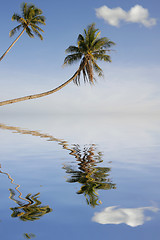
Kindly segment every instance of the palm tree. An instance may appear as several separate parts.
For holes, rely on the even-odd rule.
[[[96,72],[97,73],[99,77],[103,75],[103,71],[102,70],[97,64],[97,60],[108,62],[112,62],[110,56],[105,53],[111,51],[110,47],[116,44],[105,37],[101,38],[99,37],[100,33],[99,29],[95,29],[95,24],[93,23],[86,28],[88,29],[84,29],[84,36],[80,34],[79,35],[77,41],[77,46],[70,46],[70,47],[66,49],[66,53],[71,53],[66,57],[64,61],[64,65],[71,64],[80,60],[80,64],[78,69],[72,77],[67,81],[58,87],[49,91],[43,93],[37,94],[32,95],[4,101],[0,102],[0,106],[17,102],[41,97],[46,96],[55,92],[59,90],[64,87],[72,81],[78,85],[80,85],[80,76],[82,72],[83,76],[84,82],[88,82],[92,84],[93,84],[95,79],[94,76],[94,72]]]
[[[115,43],[111,41],[107,38],[106,37],[100,38],[99,37],[100,33],[99,29],[95,29],[95,24],[93,23],[86,28],[88,29],[84,29],[84,36],[80,34],[79,35],[77,41],[77,45],[79,46],[70,46],[70,47],[66,49],[66,53],[71,53],[65,58],[64,63],[64,65],[69,64],[71,64],[77,61],[81,60],[77,75],[74,79],[73,81],[78,85],[80,85],[80,75],[82,71],[84,81],[93,84],[95,79],[94,76],[94,70],[98,75],[99,77],[103,76],[103,72],[101,68],[98,66],[96,61],[98,60],[107,62],[111,62],[111,60],[110,56],[106,53],[112,45],[115,45]]]
[[[21,7],[22,15],[21,17],[19,14],[14,13],[12,17],[12,21],[16,21],[15,20],[20,24],[11,30],[9,34],[11,38],[18,30],[20,30],[22,27],[23,29],[16,39],[14,41],[2,56],[1,55],[0,61],[2,60],[9,51],[22,35],[25,32],[25,30],[29,37],[33,38],[35,33],[42,41],[43,39],[43,38],[39,31],[44,32],[38,25],[42,24],[45,25],[45,18],[46,17],[42,16],[42,10],[35,7],[33,4],[27,5],[27,3],[23,3]]]

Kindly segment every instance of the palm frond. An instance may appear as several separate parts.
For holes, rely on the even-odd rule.
[[[82,58],[84,59],[82,59],[80,64],[79,71],[82,72],[83,76],[84,83],[89,82],[91,84],[95,83],[94,82],[94,78],[93,73],[92,63],[88,58],[84,57]],[[74,83],[79,86],[80,84],[80,73],[75,80]]]
[[[35,27],[34,28],[32,24],[31,26],[32,30],[36,36],[37,35],[42,41],[43,39],[43,38],[41,34],[39,32]],[[43,30],[42,29],[42,31],[43,31]]]
[[[98,39],[94,42],[93,46],[92,46],[94,50],[102,49],[103,47],[103,49],[106,48],[110,47],[111,46],[110,43],[109,39],[105,37]]]
[[[35,9],[33,7],[29,9],[27,18],[30,22],[33,18],[34,16],[35,18]]]
[[[16,32],[18,30],[23,26],[21,24],[17,26],[9,32],[9,36],[12,37]]]
[[[22,3],[21,6],[21,10],[23,18],[26,19],[27,13],[27,3]]]
[[[12,19],[12,21],[16,20],[17,22],[21,22],[20,18],[21,20],[21,16],[18,14],[14,13],[11,19]]]
[[[92,54],[94,55],[95,54],[106,54],[106,52],[110,52],[112,50],[103,49],[99,49],[95,51],[94,50]]]
[[[35,16],[31,19],[31,23],[40,24],[46,25],[45,20],[47,19],[43,16]]]
[[[81,59],[82,55],[81,53],[76,53],[74,54],[68,55],[64,60],[64,65],[69,64],[69,65],[75,62],[76,62]]]
[[[95,29],[95,24],[92,24],[89,30],[90,30],[89,33],[89,43],[91,47],[92,43],[96,38],[97,40],[97,38],[100,33],[99,29]],[[97,30],[98,32],[96,35]]]
[[[44,33],[44,30],[42,29],[38,26],[36,24],[30,23],[30,26],[33,27],[33,28],[38,30],[39,31],[40,31]]]
[[[31,5],[28,5],[27,9],[26,16],[27,19],[31,19],[32,18],[32,14],[34,14],[34,12],[35,6],[33,4],[29,4]]]
[[[87,74],[86,73],[85,68],[82,70],[84,83],[88,82]]]
[[[87,54],[87,53],[89,49],[88,45],[85,43],[87,42],[81,41],[79,43],[79,47],[78,45],[80,52],[84,53],[82,54]]]
[[[95,33],[91,43],[91,47],[93,47],[94,44],[97,40],[101,32],[99,30],[95,36]]]
[[[22,24],[22,26],[26,27],[27,25],[27,24],[26,20],[19,15],[17,14],[13,14],[12,18],[12,22],[13,21],[17,20],[16,21]]]
[[[102,61],[102,60],[106,62],[111,62],[111,59],[109,55],[102,54],[96,53],[94,54],[93,55],[95,60],[99,60]]]
[[[86,60],[84,57],[81,61],[80,66],[78,72],[79,70],[78,76],[72,81],[78,86],[80,86],[80,79],[81,73],[82,71],[84,82],[88,81],[87,80],[87,75],[85,69]]]
[[[80,41],[84,41],[84,39],[83,35],[79,34],[77,40],[77,42],[78,46]]]
[[[64,51],[67,53],[80,53],[80,51],[78,47],[74,46],[70,46]]]
[[[103,70],[99,67],[95,61],[92,61],[94,71],[98,74],[99,77],[102,77],[103,75]]]
[[[109,40],[107,44],[106,43],[106,47],[110,47],[116,45],[116,43],[112,41]]]
[[[41,9],[35,8],[35,16],[41,15],[43,12]]]
[[[78,86],[80,86],[80,79],[81,71],[80,71],[77,77],[73,79],[73,83],[74,83]]]
[[[87,45],[88,43],[88,47],[90,48],[95,37],[95,33],[100,29],[96,29],[95,27],[95,23],[90,24],[92,25],[88,25],[87,30],[85,28],[85,40]]]
[[[26,29],[26,33],[27,33],[29,37],[34,38],[34,36],[30,28],[28,26]]]

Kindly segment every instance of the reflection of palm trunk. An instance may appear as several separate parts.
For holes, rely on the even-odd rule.
[[[51,135],[47,134],[44,134],[37,131],[33,131],[22,129],[18,127],[8,126],[4,124],[0,124],[0,128],[13,131],[14,133],[27,134],[34,136],[37,136],[41,138],[45,138],[49,141],[52,141],[56,142],[63,147],[63,149],[69,150],[71,152],[68,154],[73,155],[78,159],[78,155],[75,153],[78,152],[74,149],[68,147],[68,145],[67,141],[56,138]],[[9,179],[10,179],[12,184],[16,185],[16,190],[19,194],[18,198],[22,200],[30,202],[29,203],[29,206],[32,202],[28,199],[28,200],[25,198],[21,198],[22,194],[18,188],[21,186],[19,185],[14,183],[14,179],[7,173],[0,171],[0,173],[7,175]],[[17,203],[18,203],[18,201],[14,199],[14,195],[15,195],[12,190],[10,190],[10,194],[9,198],[13,200]],[[1,164],[0,167],[1,169]]]
[[[95,159],[93,158],[95,154],[94,152],[95,148],[94,150],[93,145],[91,146],[87,149],[84,149],[84,154],[82,158],[76,160],[80,161],[79,162],[79,166],[81,166],[78,168],[86,173],[88,173],[92,172],[92,168],[95,164]]]
[[[18,127],[8,126],[4,124],[0,124],[0,128],[13,131],[14,133],[27,134],[34,136],[37,136],[41,138],[45,138],[49,141],[53,141],[58,142],[59,146],[60,145],[65,149],[69,151],[70,151],[70,155],[76,156],[75,157],[81,164],[82,165],[88,164],[96,161],[94,160],[93,159],[94,153],[93,144],[88,148],[90,149],[84,149],[84,155],[85,156],[81,157],[81,152],[80,154],[79,146],[77,145],[74,146],[76,147],[70,148],[67,146],[69,145],[67,141],[57,138],[53,137],[52,135],[40,133],[41,132],[35,131],[22,129]]]
[[[49,91],[38,94],[31,95],[27,96],[14,99],[4,101],[0,102],[0,106],[14,103],[27,100],[38,98],[49,95],[58,91],[64,87],[72,81],[78,76],[79,72],[79,69],[70,79],[58,87]]]
[[[63,146],[63,149],[70,151],[69,155],[73,155],[76,159],[79,165],[78,170],[75,170],[73,166],[66,166],[64,165],[63,167],[70,176],[70,178],[66,180],[68,181],[66,182],[74,183],[76,182],[81,184],[80,190],[76,193],[80,194],[84,194],[85,197],[87,202],[90,206],[94,207],[100,203],[102,203],[101,202],[98,197],[96,190],[102,189],[104,190],[115,189],[117,184],[113,184],[110,178],[109,177],[109,173],[111,170],[111,168],[105,167],[97,167],[96,165],[101,162],[102,162],[102,153],[100,152],[96,153],[95,150],[95,145],[93,144],[88,147],[86,145],[83,150],[82,152],[78,144],[71,148],[68,147],[68,142],[54,137],[51,135],[47,134],[43,134],[37,131],[31,131],[22,129],[17,127],[7,126],[3,124],[0,124],[0,128],[15,131],[13,132],[24,134],[29,134],[33,136],[38,136],[42,138],[46,138],[49,141],[53,141],[58,142],[58,144]]]
[[[59,142],[57,143],[63,147],[63,149],[69,150],[67,151],[70,151],[70,155],[75,155],[73,156],[78,157],[77,152],[74,148],[69,148],[68,145],[67,141],[57,138],[53,137],[52,135],[46,134],[41,133],[37,131],[34,131],[22,129],[18,127],[8,126],[4,124],[0,124],[0,128],[13,131],[14,133],[27,134],[34,136],[37,136],[41,138],[45,138],[49,141]]]
[[[0,169],[0,173],[7,175],[9,179],[10,179],[12,184],[17,186],[15,188],[16,190],[19,194],[18,198],[25,201],[29,202],[30,205],[31,203],[31,201],[26,199],[27,198],[22,198],[22,194],[18,188],[20,187],[20,185],[15,183],[14,184],[14,180],[8,173],[4,172],[3,173]],[[10,190],[10,194],[9,198],[13,200],[17,203],[17,199],[16,201],[13,196],[14,195],[12,191],[13,190]],[[0,167],[1,169],[1,164]]]
[[[22,198],[22,194],[18,188],[20,187],[20,185],[14,183],[14,180],[8,173],[0,171],[0,173],[7,175],[9,179],[10,179],[12,184],[16,185],[16,190],[19,194],[18,197],[20,200],[16,200],[15,195],[16,195],[14,191],[15,190],[9,189],[10,193],[9,199],[13,200],[15,203],[19,205],[18,207],[10,208],[13,212],[11,215],[13,217],[19,217],[21,220],[26,221],[30,220],[31,221],[37,220],[45,214],[51,212],[52,210],[48,205],[46,206],[41,206],[41,202],[38,199],[40,193],[38,193],[34,195],[29,194],[24,198]],[[24,204],[21,200],[27,201],[29,203],[25,204]],[[1,164],[0,166],[1,168]]]

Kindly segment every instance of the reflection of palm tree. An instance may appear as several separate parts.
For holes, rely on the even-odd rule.
[[[19,199],[26,201],[30,203],[30,201],[26,199],[22,198],[22,194],[19,189],[20,185],[15,183],[14,184],[14,180],[8,173],[4,172],[3,173],[0,169],[0,173],[7,175],[13,185],[17,185],[16,186],[15,188],[19,195],[18,196]],[[1,165],[0,163],[0,167],[1,169]]]
[[[41,206],[41,202],[38,199],[40,193],[38,193],[34,195],[28,194],[25,198],[31,202],[28,204],[23,205],[23,203],[14,199],[15,195],[15,193],[12,189],[8,189],[10,190],[10,198],[16,202],[19,206],[19,207],[10,208],[13,212],[11,216],[14,217],[18,217],[23,221],[32,221],[40,219],[40,217],[41,217],[47,213],[51,212],[53,210],[48,206]]]
[[[19,184],[15,184],[13,179],[8,173],[0,171],[0,173],[7,175],[9,179],[10,179],[12,184],[16,185],[15,189],[16,191],[16,193],[13,189],[9,189],[10,193],[10,194],[9,198],[19,205],[19,207],[9,208],[14,212],[10,215],[13,217],[19,217],[21,220],[26,221],[28,220],[33,221],[38,219],[47,213],[51,212],[52,210],[48,205],[46,206],[41,206],[41,202],[37,199],[39,197],[40,193],[38,193],[34,195],[29,194],[24,198],[22,198],[22,194],[18,188],[21,186]],[[16,194],[17,191],[18,193],[18,200],[15,198]],[[26,202],[28,203],[26,204],[25,205],[22,201],[22,200]]]
[[[69,147],[69,144],[64,140],[53,137],[52,135],[46,134],[41,133],[37,131],[33,131],[22,129],[18,127],[16,127],[8,126],[4,124],[0,124],[0,128],[14,131],[14,133],[29,134],[33,136],[37,136],[42,138],[46,138],[49,141],[54,141],[70,152],[69,154],[74,156],[78,162],[78,170],[74,169],[74,167],[73,166],[65,165],[64,164],[63,169],[65,169],[67,173],[71,175],[66,181],[72,183],[76,182],[80,183],[82,185],[80,190],[76,193],[80,194],[84,194],[86,199],[87,203],[93,207],[101,203],[98,198],[97,190],[101,189],[106,190],[113,189],[117,188],[115,183],[114,185],[109,177],[109,173],[111,170],[111,168],[105,167],[97,167],[96,165],[99,163],[103,162],[102,157],[102,153],[100,152],[96,153],[95,145],[90,145],[89,147],[85,146],[83,152],[80,150],[80,146],[78,145],[73,145],[73,147]]]
[[[98,193],[95,191],[101,189],[105,190],[114,189],[115,189],[116,185],[112,183],[110,178],[109,177],[109,173],[111,169],[112,168],[102,167],[96,167],[96,164],[102,162],[101,156],[102,157],[101,151],[97,153],[99,154],[95,154],[95,150],[94,145],[89,146],[84,148],[83,154],[81,154],[81,152],[78,145],[74,147],[75,153],[74,155],[79,163],[79,167],[77,171],[73,166],[65,166],[63,167],[70,176],[71,177],[67,179],[67,182],[73,183],[77,182],[81,184],[81,189],[76,193],[80,194],[84,194],[85,197],[88,205],[90,205],[94,207],[100,203],[102,202],[100,200],[99,202]]]

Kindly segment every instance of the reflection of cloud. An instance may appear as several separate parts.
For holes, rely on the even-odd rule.
[[[143,215],[145,211],[157,212],[159,209],[154,207],[150,207],[132,208],[116,208],[116,206],[106,207],[102,212],[98,213],[95,213],[94,217],[91,219],[94,221],[101,224],[119,224],[124,223],[132,227],[137,227],[135,226],[143,225],[145,221],[147,221],[151,220],[151,217]]]
[[[140,23],[146,27],[150,27],[156,24],[156,19],[152,18],[149,18],[149,14],[148,9],[146,9],[139,5],[135,5],[135,6],[131,8],[128,12],[119,7],[111,9],[106,6],[102,6],[102,7],[96,9],[96,13],[97,17],[102,18],[108,23],[111,25],[118,27],[120,22],[122,20],[126,22],[139,23]]]

